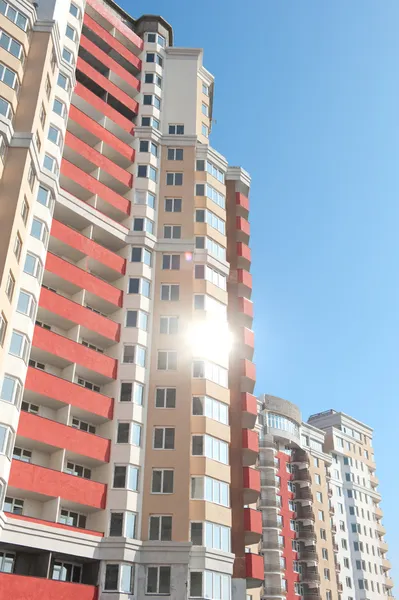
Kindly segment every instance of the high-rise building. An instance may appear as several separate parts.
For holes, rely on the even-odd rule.
[[[342,413],[331,410],[311,416],[307,423],[302,422],[299,408],[288,401],[264,394],[259,400],[259,467],[261,475],[261,496],[256,505],[262,515],[263,536],[258,548],[264,555],[265,582],[262,589],[247,594],[254,600],[260,597],[265,600],[276,598],[291,600],[302,598],[306,600],[379,600],[392,595],[393,584],[389,575],[390,563],[386,557],[387,545],[383,537],[386,530],[381,523],[382,513],[379,504],[381,497],[376,488],[375,465],[372,444],[372,430],[364,424]]]
[[[252,316],[248,210],[250,176],[211,147],[214,78],[203,66],[203,50],[173,47],[172,27],[161,17],[147,15],[134,19],[110,0],[0,0],[0,459],[0,599],[113,600],[159,594],[172,599],[201,598],[244,600],[247,591],[263,584],[263,560],[257,551],[247,553],[248,544],[261,539],[260,514],[247,506],[259,497],[258,438],[254,429],[257,413],[254,385]]]

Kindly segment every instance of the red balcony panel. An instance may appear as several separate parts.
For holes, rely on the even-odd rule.
[[[93,177],[71,163],[64,158],[61,164],[61,174],[70,179],[94,195],[96,194],[104,201],[119,210],[124,214],[129,215],[130,213],[130,201],[114,191]]]
[[[68,131],[65,137],[65,145],[69,148],[73,150],[79,155],[85,158],[94,165],[102,169],[129,188],[131,188],[133,184],[133,175],[118,165],[94,148],[93,148],[83,141]]]
[[[238,283],[252,290],[252,275],[247,271],[243,269],[237,269],[237,279]]]
[[[138,102],[133,99],[95,69],[89,65],[86,61],[79,57],[77,61],[77,69],[83,73],[93,81],[136,114],[138,113]]]
[[[242,242],[237,242],[237,256],[240,257],[250,264],[251,262],[251,251],[248,245],[247,245]]]
[[[239,312],[243,313],[243,314],[251,319],[253,319],[253,305],[252,301],[246,298],[242,297],[238,298],[238,308]]]
[[[242,409],[243,411],[253,415],[253,416],[257,417],[257,401],[256,397],[251,394],[247,393],[243,393],[241,394],[242,402]]]
[[[39,326],[35,326],[32,345],[35,347],[61,358],[72,363],[76,363],[90,370],[109,378],[116,379],[117,367],[117,360],[88,348],[63,336],[47,330]]]
[[[106,490],[107,486],[103,484],[32,464],[16,460],[12,461],[9,483],[9,486],[20,490],[24,490],[55,498],[59,496],[66,500],[98,509],[104,509],[106,504]]]
[[[236,192],[236,203],[237,207],[239,207],[245,210],[245,211],[249,211],[249,200],[246,196],[239,192]]]
[[[119,341],[120,333],[120,324],[117,323],[84,307],[45,288],[42,288],[39,300],[39,306],[74,323],[78,324],[116,342]]]
[[[49,252],[48,251],[46,260],[45,269],[50,272],[71,283],[78,287],[96,295],[111,303],[118,307],[122,307],[123,299],[123,292],[110,284],[73,265],[61,258]]]
[[[243,449],[247,449],[258,454],[259,450],[259,445],[258,434],[256,431],[248,429],[242,429],[242,445]]]
[[[92,530],[78,528],[64,524],[26,516],[24,515],[19,515],[11,513],[6,512],[7,518],[25,521],[33,523],[36,523],[55,528],[56,529],[64,529],[85,535],[89,535],[99,537],[104,537],[104,533]]]
[[[250,348],[254,349],[254,333],[251,329],[244,327],[242,330],[242,341],[244,345],[249,347]]]
[[[143,48],[143,40],[122,22],[122,20],[113,13],[109,11],[105,4],[100,0],[88,0],[87,4],[91,6],[97,13],[105,19],[116,29],[121,33],[130,41],[140,50],[144,49]]]
[[[133,123],[88,89],[82,84],[78,82],[75,87],[74,93],[92,106],[103,115],[107,117],[123,129],[129,133],[134,134],[134,127]]]
[[[106,144],[133,163],[135,159],[135,150],[121,140],[79,109],[71,104],[69,112],[69,120],[79,124],[84,129],[91,133]]]
[[[98,588],[94,586],[74,583],[62,582],[49,579],[11,574],[0,573],[0,598],[18,600],[41,600],[45,599],[68,600],[98,600]],[[5,595],[2,595],[3,591]]]
[[[250,226],[248,221],[242,217],[236,217],[236,227],[237,231],[243,232],[246,236],[250,236]]]
[[[140,81],[132,75],[112,58],[98,47],[98,46],[89,40],[86,36],[82,34],[80,40],[80,46],[82,47],[114,73],[120,77],[134,89],[140,91]]]
[[[253,490],[258,493],[260,493],[260,473],[259,471],[249,467],[243,467],[243,487],[249,490]]]
[[[262,535],[262,515],[261,511],[256,510],[246,507],[248,508],[244,508],[244,526],[245,532],[249,534],[247,538],[254,538],[254,541],[252,543],[256,543]],[[246,545],[251,545],[250,540],[246,541]]]
[[[58,221],[53,218],[51,230],[51,236],[72,247],[112,269],[121,275],[125,274],[126,264],[126,260],[115,253],[71,228]]]
[[[30,391],[55,400],[64,404],[68,404],[102,417],[111,420],[113,416],[113,399],[63,379],[40,370],[29,367],[25,384],[25,388]]]
[[[103,462],[109,462],[110,448],[110,440],[80,430],[33,414],[22,411],[20,416],[17,434],[22,437],[40,442],[56,448],[64,448],[68,451]]]
[[[264,560],[262,555],[255,554],[251,553],[246,553],[245,556],[246,565],[246,569],[247,587],[249,588],[258,587],[264,583]]]
[[[247,359],[241,359],[241,377],[249,382],[247,384],[253,388],[256,380],[256,368],[254,363]],[[241,391],[243,391],[252,393],[253,389],[249,390],[250,389],[245,389]]]
[[[120,42],[86,13],[84,17],[84,25],[100,37],[105,42],[116,51],[116,52],[140,71],[142,64],[140,59],[135,55],[131,52]]]

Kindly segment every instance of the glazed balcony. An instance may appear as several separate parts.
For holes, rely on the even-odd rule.
[[[249,199],[243,194],[239,192],[236,192],[236,212],[237,216],[242,217],[245,219],[248,219],[249,211]]]
[[[243,499],[244,505],[249,505],[255,503],[259,497],[260,493],[260,475],[259,471],[249,467],[243,467]]]
[[[246,586],[248,590],[253,588],[260,587],[264,581],[264,563],[263,556],[257,554],[249,553],[245,553],[246,575]]]
[[[57,410],[70,404],[78,409],[79,413],[83,419],[87,419],[90,422],[104,422],[112,419],[113,413],[113,399],[71,382],[38,369],[29,367],[27,373],[24,395],[24,399],[29,402],[46,405]]]
[[[236,219],[236,237],[237,241],[248,245],[250,237],[250,225],[248,221],[243,217],[237,216]]]
[[[57,600],[98,600],[98,588],[94,586],[82,584],[57,581],[49,579],[12,574],[8,574],[0,572],[0,590],[7,590],[7,598],[11,599],[40,600],[53,598]]]
[[[254,428],[256,423],[257,417],[257,401],[256,397],[251,394],[247,393],[241,393],[242,405],[242,422],[243,428],[252,429]]]
[[[250,466],[255,464],[257,460],[259,454],[258,435],[256,431],[247,429],[242,429],[242,441],[243,463],[244,466]]]
[[[258,543],[262,536],[262,516],[261,512],[247,507],[248,508],[244,508],[244,527],[245,545],[252,545]]]

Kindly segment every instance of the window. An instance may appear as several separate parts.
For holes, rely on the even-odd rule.
[[[58,128],[53,125],[50,124],[48,132],[48,140],[57,145],[57,146],[61,146],[62,144],[62,136],[61,132]]]
[[[207,96],[209,96],[209,87],[204,83],[202,83],[202,93]]]
[[[124,512],[111,512],[110,517],[109,537],[118,537],[135,538],[136,532],[136,521],[137,517],[136,513],[126,511]]]
[[[153,437],[153,449],[174,450],[175,448],[175,429],[170,427],[155,427]]]
[[[0,97],[0,115],[1,115],[9,119],[13,119],[13,110],[10,103],[6,100],[4,98]]]
[[[27,31],[29,23],[27,17],[13,7],[4,0],[0,0],[0,14],[6,16],[9,20],[20,28],[24,31]]]
[[[160,110],[161,106],[161,101],[159,97],[153,94],[144,94],[143,97],[143,104],[149,106],[153,106],[159,110]]]
[[[36,303],[32,295],[28,293],[21,290],[19,296],[17,307],[17,311],[28,316],[32,319],[34,318],[34,314],[36,309]]]
[[[176,388],[156,388],[155,403],[156,408],[175,408],[176,404]]]
[[[41,186],[39,186],[37,196],[37,201],[41,204],[46,207],[51,208],[52,204],[52,199],[51,192],[47,189]]]
[[[347,541],[346,539],[342,539],[341,542],[341,547],[346,550],[347,548]]]
[[[171,541],[172,537],[172,517],[167,515],[157,516],[152,515],[149,519],[149,540]]]
[[[28,357],[29,347],[29,343],[28,339],[25,335],[14,330],[12,333],[10,344],[9,353],[14,356],[21,358],[26,362]]]
[[[316,498],[319,503],[322,503],[323,501],[322,493],[320,492],[316,492]]]
[[[141,125],[144,126],[150,126],[154,128],[155,129],[159,130],[160,124],[159,120],[158,120],[153,117],[142,117],[141,121]]]
[[[156,43],[164,48],[166,44],[166,39],[161,35],[157,33],[147,33],[147,42],[150,43]]]
[[[346,577],[346,586],[350,588],[352,587],[352,582],[350,577]]]
[[[96,433],[96,427],[93,425],[81,420],[74,417],[73,416],[71,425],[72,427],[89,433],[94,434]]]
[[[101,393],[101,387],[89,381],[79,378],[77,379],[77,384],[81,386],[91,390],[98,393]]]
[[[48,237],[48,230],[46,224],[42,221],[36,218],[33,218],[31,230],[31,236],[43,242],[44,245],[46,245]]]
[[[209,107],[206,103],[202,102],[201,108],[202,114],[206,115],[204,116],[209,116]]]
[[[49,99],[51,94],[51,85],[50,80],[48,75],[47,74],[46,81],[45,91],[47,99]],[[45,111],[43,106],[42,105],[43,112],[41,112],[40,117],[40,118],[42,125],[43,129],[44,127],[44,123],[42,120],[42,116],[44,115],[44,122],[45,120],[46,116]]]
[[[128,443],[134,446],[140,447],[141,443],[142,428],[140,424],[132,421],[133,422],[119,422],[117,428],[117,443]]]
[[[43,167],[49,171],[55,174],[58,174],[59,168],[58,170],[58,165],[56,159],[50,155],[46,153],[44,156],[43,163]]]
[[[173,172],[168,172],[166,175],[166,183],[167,185],[176,186],[181,186],[183,183],[183,173],[179,172],[171,173]]]
[[[150,72],[146,72],[144,78],[144,83],[153,84],[154,84],[161,88],[162,86],[162,77],[161,77],[156,73]]]
[[[140,247],[132,247],[131,252],[131,262],[142,262],[148,266],[151,266],[152,262],[152,253],[148,250],[146,248]]]
[[[328,552],[326,548],[322,548],[322,557],[324,560],[328,560]]]
[[[182,199],[180,198],[166,198],[165,201],[165,212],[181,212],[182,210]]]
[[[28,184],[31,190],[33,190],[35,183],[36,179],[36,175],[34,167],[32,163],[31,163],[28,174]]]
[[[153,167],[150,165],[138,165],[137,176],[139,178],[148,178],[155,182],[157,181],[157,170]]]
[[[177,352],[173,350],[174,351],[158,351],[157,364],[157,370],[177,370]]]
[[[21,404],[21,410],[29,413],[38,415],[39,413],[39,406],[25,401],[24,400]]]
[[[328,539],[327,538],[326,534],[326,530],[324,529],[320,529],[320,538],[324,540]]]
[[[72,2],[71,2],[69,11],[71,15],[78,19],[80,18],[80,9]]]
[[[165,225],[164,228],[164,238],[167,239],[181,239],[181,226],[179,225]]]
[[[27,253],[24,268],[24,272],[37,278],[40,279],[42,272],[42,265],[40,261],[37,256],[33,255],[34,254]]]
[[[224,368],[209,361],[199,360],[193,360],[193,378],[207,379],[216,383],[226,388],[228,384],[228,371]]]
[[[91,470],[88,468],[68,461],[66,465],[66,467],[65,471],[67,474],[87,479],[91,479]]]
[[[86,524],[87,516],[76,512],[65,509],[61,509],[60,513],[59,522],[70,526],[79,528],[84,529],[86,528]]]
[[[123,350],[123,355],[122,362],[125,364],[135,364],[145,368],[146,358],[146,350],[144,347],[137,345],[124,345]]]
[[[161,300],[172,301],[178,301],[179,299],[179,285],[177,284],[161,284]]]
[[[225,442],[209,435],[192,435],[192,454],[195,456],[205,456],[210,459],[220,462],[224,464],[228,464],[228,443]]]
[[[214,256],[218,259],[222,261],[226,261],[226,248],[216,242],[212,239],[207,237],[201,236],[197,236],[195,239],[195,245],[196,249],[206,249],[210,254]]]
[[[143,404],[144,391],[144,387],[142,384],[135,382],[122,382],[120,392],[120,402],[129,402],[133,401],[136,404],[142,406]]]
[[[61,117],[64,118],[66,113],[66,107],[64,103],[60,100],[57,99],[59,98],[54,98],[53,107],[53,112],[54,112]]]
[[[113,487],[117,489],[126,489],[134,491],[138,491],[138,481],[139,471],[138,467],[130,465],[125,466],[114,466]]]
[[[67,38],[68,38],[72,41],[75,42],[75,41],[77,37],[77,33],[75,29],[71,26],[68,23],[67,25],[65,34]]]
[[[151,287],[150,281],[144,278],[129,278],[128,287],[128,294],[141,294],[148,299],[150,296],[150,285]]]
[[[216,216],[217,215],[210,211],[205,209],[197,209],[195,213],[195,218],[196,222],[207,223],[211,227],[212,227],[218,231],[225,236],[225,221]]]
[[[191,477],[191,498],[194,499],[204,500],[228,507],[229,505],[229,485],[226,483],[210,477]]]
[[[57,561],[54,561],[52,568],[52,579],[55,580],[69,582],[80,583],[82,574],[82,566],[74,563],[69,563]]]
[[[168,129],[168,133],[171,135],[184,135],[184,125],[180,124],[169,124]]]
[[[349,558],[345,558],[343,559],[344,561],[344,567],[346,568],[350,568]]]
[[[123,593],[131,594],[133,592],[134,582],[134,565],[122,564],[106,564],[105,574],[104,589],[106,591],[117,591]]]
[[[11,513],[21,515],[23,514],[24,500],[10,497],[6,497],[4,501],[3,511]]]
[[[9,271],[9,272],[6,285],[5,292],[9,300],[11,301],[12,299],[15,287],[15,279],[11,271]]]
[[[203,136],[208,138],[209,136],[209,127],[204,123],[202,123],[201,130],[201,132]]]
[[[150,207],[151,208],[155,209],[156,196],[148,191],[136,190],[135,193],[134,199],[134,203],[140,205],[146,205]]]
[[[160,333],[163,334],[170,334],[168,335],[177,334],[178,332],[178,317],[172,316],[161,316],[160,319]]]
[[[231,576],[211,571],[198,572],[190,571],[190,597],[209,598],[216,598],[219,600],[230,600],[231,596]],[[247,596],[247,600],[251,600],[251,596]]]
[[[208,396],[194,396],[192,400],[192,415],[202,415],[220,422],[224,424],[228,424],[228,405],[225,404]]]
[[[26,199],[27,198],[24,198],[21,209],[21,216],[24,223],[26,226],[29,213],[29,205]]]
[[[211,296],[202,294],[194,294],[194,310],[204,310],[210,313],[214,317],[223,321],[227,321],[227,306],[217,300]]]
[[[69,79],[67,76],[60,72],[59,72],[57,80],[57,85],[63,89],[68,92],[70,88],[70,84]]]
[[[209,265],[196,264],[194,269],[195,279],[205,279],[220,288],[226,291],[227,284],[227,280],[226,276],[222,273],[213,268],[208,266]]]
[[[125,327],[136,327],[141,329],[147,332],[148,324],[148,313],[138,310],[127,310],[126,314]]]
[[[168,148],[167,151],[167,159],[169,160],[182,161],[184,156],[184,150],[181,148]]]
[[[320,510],[318,510],[318,518],[320,521],[324,521],[324,511]]]
[[[140,152],[149,153],[153,154],[156,158],[158,155],[158,146],[154,143],[147,140],[142,140],[140,141],[139,150]]]
[[[195,545],[205,546],[211,548],[224,551],[225,552],[230,552],[230,528],[217,524],[209,522],[191,522],[191,542]]]
[[[22,44],[15,39],[8,35],[4,30],[0,30],[0,47],[7,51],[23,63],[25,59],[25,56]]]
[[[10,428],[4,425],[0,424],[0,454],[3,454],[10,458],[11,451],[12,439],[12,432]]]
[[[0,399],[7,402],[11,403],[17,406],[19,405],[22,389],[21,382],[16,378],[10,375],[5,374],[1,388],[0,395]]]
[[[171,587],[170,588],[171,578],[171,566],[147,566],[147,579],[146,594],[162,594],[169,595]]]
[[[73,65],[74,63],[74,58],[73,54],[70,50],[65,47],[64,46],[62,53],[62,57],[68,64]]]
[[[147,52],[146,55],[146,62],[149,63],[155,63],[159,65],[161,68],[163,65],[163,61],[162,57],[158,54],[157,53]]]
[[[32,452],[29,450],[21,448],[15,446],[13,450],[13,456],[12,454],[13,459],[22,461],[23,462],[31,463],[32,456]]]
[[[133,231],[145,231],[150,234],[154,234],[154,222],[151,220],[147,218],[143,218],[139,217],[141,218],[134,218],[133,223]]]
[[[324,579],[326,580],[330,580],[330,570],[328,568],[324,568]]]
[[[178,254],[171,255],[169,254],[163,254],[162,259],[162,269],[165,270],[179,270],[180,268],[180,255]]]
[[[19,234],[20,233],[17,233],[14,244],[14,255],[15,255],[18,262],[19,262],[21,256],[22,248],[22,240]]]
[[[0,81],[11,88],[18,92],[19,86],[19,81],[17,73],[0,63]]]
[[[174,489],[174,471],[170,469],[154,469],[152,473],[152,481],[151,492],[154,494],[169,494],[173,493]]]

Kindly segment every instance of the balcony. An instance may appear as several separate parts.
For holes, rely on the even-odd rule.
[[[27,412],[21,412],[17,433],[18,439],[23,438],[27,440],[33,440],[41,446],[47,446],[50,452],[56,449],[65,449],[78,458],[87,457],[100,464],[109,462],[110,448],[110,440],[74,428]],[[23,439],[21,445],[24,446]]]
[[[277,448],[276,444],[271,436],[263,436],[259,438],[259,447],[268,450],[272,450],[276,452]]]
[[[237,310],[238,312],[237,319],[245,326],[251,329],[253,320],[253,303],[247,298],[239,297],[237,300]]]
[[[305,590],[302,597],[303,599],[304,600],[322,600],[322,597],[318,589],[311,589],[309,590]]]
[[[258,543],[262,536],[262,515],[259,511],[252,509],[248,508],[244,508],[244,527],[245,545],[252,545]]]
[[[392,579],[390,577],[386,577],[384,580],[384,584],[386,587],[387,588],[392,588],[394,587],[394,583]]]
[[[383,536],[384,535],[386,534],[386,529],[382,523],[378,522],[376,522],[375,527],[378,533]]]
[[[339,551],[339,547],[337,543],[333,543],[333,549],[334,553],[338,553]]]
[[[296,468],[293,472],[293,480],[294,482],[311,483],[311,477],[310,473],[308,469],[300,469]]]
[[[329,513],[332,515],[336,514],[335,513],[335,509],[333,505],[331,504],[329,504]]]
[[[260,494],[260,475],[259,471],[249,467],[243,467],[243,501],[245,505],[254,504],[257,500]]]
[[[301,582],[306,583],[319,583],[320,581],[320,575],[317,568],[313,567],[314,568],[307,568],[303,569],[301,577]]]
[[[302,541],[315,542],[317,538],[316,533],[313,526],[306,526],[304,527],[300,527],[298,532],[297,533],[297,539]]]
[[[123,292],[110,284],[92,275],[86,271],[49,252],[48,251],[45,267],[46,271],[45,275],[46,285],[53,288],[62,290],[67,294],[72,296],[84,288],[90,296],[98,297],[99,309],[106,313],[113,311],[122,306],[123,298]]]
[[[67,331],[78,325],[82,327],[81,332],[81,336],[86,340],[101,348],[105,348],[119,341],[120,331],[120,325],[114,321],[94,312],[93,311],[46,288],[42,288],[39,300],[39,311],[37,316],[38,320],[52,326]]]
[[[98,538],[104,538],[104,533],[102,532],[80,528],[65,524],[32,517],[5,512],[8,519],[12,519],[18,521],[24,521],[28,523],[36,523],[43,526],[47,527],[51,527],[55,529],[61,529],[76,533],[82,534],[84,536],[94,536]],[[20,527],[26,527],[25,526],[22,522]]]
[[[254,352],[254,334],[253,330],[244,327],[240,328],[239,335],[239,339],[237,339],[238,345],[239,343],[241,357],[250,360],[252,360]]]
[[[259,587],[263,584],[264,580],[264,563],[263,556],[257,554],[249,553],[245,553],[246,575],[246,585],[248,589]]]
[[[98,600],[98,587],[75,583],[62,582],[48,579],[11,574],[7,574],[0,572],[0,590],[8,590],[5,597],[15,600],[19,599],[30,600],[40,600],[52,598],[58,600]]]
[[[114,32],[114,37],[126,46],[129,50],[135,54],[139,54],[143,48],[143,40],[119,18],[107,8],[107,6],[100,0],[88,0],[86,8],[87,14],[103,27]]]
[[[273,473],[275,472],[262,472],[261,475],[261,487],[270,487],[274,489],[278,489],[279,487],[279,481],[278,477]]]
[[[110,357],[90,349],[70,339],[42,328],[36,325],[34,332],[32,345],[35,349],[35,359],[41,362],[54,364],[60,368],[64,368],[75,363],[81,366],[81,375],[86,377],[90,380],[94,377],[100,383],[106,383],[116,379],[117,367],[117,363],[116,359]]]
[[[309,455],[308,454],[305,450],[299,449],[294,449],[292,456],[291,463],[294,465],[302,466],[304,467],[308,467],[310,463]]]
[[[40,495],[46,500],[59,497],[67,501],[78,504],[84,507],[90,507],[97,510],[105,508],[107,486],[103,484],[32,464],[16,460],[12,461],[9,483],[9,488],[30,492]]]
[[[298,501],[303,501],[308,502],[308,501],[312,502],[313,500],[313,495],[311,491],[308,486],[304,486],[302,487],[298,486],[296,487],[295,496],[295,500]]]
[[[387,553],[389,548],[388,545],[385,541],[381,540],[380,539],[379,545],[379,549],[380,549],[382,553]]]
[[[242,242],[237,242],[237,250],[236,248],[237,256],[237,267],[245,270],[249,271],[251,264],[251,250],[247,245]]]
[[[255,364],[245,358],[240,361],[241,365],[241,391],[243,392],[252,393],[254,389],[256,378],[256,369]]]
[[[281,500],[277,500],[278,496],[272,496],[268,497],[261,497],[259,501],[259,504],[262,509],[265,508],[271,508],[280,509],[281,507]]]
[[[256,397],[251,394],[247,393],[241,393],[242,403],[242,424],[243,428],[252,429],[254,428],[256,423],[257,417],[257,401]]]
[[[382,509],[378,506],[375,506],[374,512],[375,516],[377,519],[381,519],[383,517],[383,513]]]
[[[382,561],[382,567],[384,571],[387,571],[391,569],[392,567],[390,560],[383,558]]]
[[[378,477],[373,474],[370,474],[370,483],[372,488],[376,488],[378,486],[379,482],[379,481]]]
[[[113,413],[113,399],[71,382],[37,369],[29,367],[25,384],[24,399],[27,401],[39,404],[48,405],[56,409],[61,408],[69,404],[80,409],[82,418],[92,422],[92,415],[96,416],[96,420],[101,422],[112,419]]]
[[[246,270],[241,269],[237,269],[238,295],[241,297],[250,298],[252,293],[252,275]]]
[[[300,549],[299,554],[299,560],[307,563],[316,564],[318,563],[318,556],[317,551],[305,548],[304,549]]]
[[[276,514],[275,518],[270,518],[270,517],[262,519],[262,527],[266,529],[271,529],[282,530],[283,526],[283,525],[282,521],[277,519],[277,515]]]
[[[249,199],[244,195],[238,192],[236,192],[236,211],[237,215],[244,218],[245,219],[247,219],[249,214]]]
[[[250,227],[249,223],[245,218],[237,216],[236,219],[236,237],[237,241],[248,245],[250,237]]]
[[[309,520],[314,521],[315,519],[315,515],[313,510],[311,506],[307,505],[303,506],[299,506],[298,509],[297,519],[300,520]]]
[[[264,600],[285,598],[287,594],[287,591],[281,587],[265,586],[264,586],[263,590],[262,597]]]
[[[257,460],[259,453],[258,436],[257,432],[253,430],[243,429],[242,432],[242,442],[243,462],[243,466],[250,466],[255,464]]]

